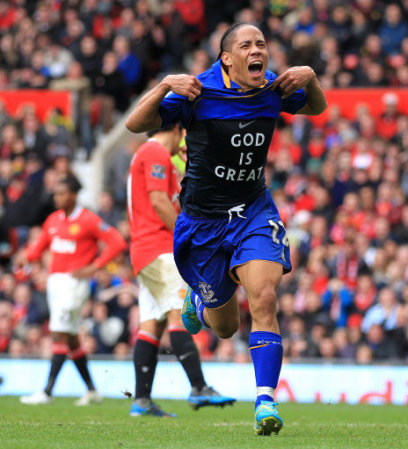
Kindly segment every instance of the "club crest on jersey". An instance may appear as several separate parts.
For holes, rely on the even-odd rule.
[[[215,302],[216,300],[216,298],[214,298],[215,293],[214,292],[211,288],[211,285],[204,282],[200,282],[199,285],[198,284],[202,297],[208,302]]]
[[[69,234],[73,235],[77,235],[80,231],[81,230],[81,226],[77,223],[74,223],[70,225],[68,229]]]
[[[162,165],[158,164],[153,164],[152,166],[152,170],[151,175],[156,178],[160,179],[164,179],[166,177],[165,170],[166,172],[166,167]]]

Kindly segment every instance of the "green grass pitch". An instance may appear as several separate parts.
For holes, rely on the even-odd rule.
[[[253,407],[251,403],[242,402],[223,408],[206,407],[193,412],[186,402],[157,400],[158,404],[168,411],[178,413],[176,419],[146,417],[132,418],[128,415],[131,399],[105,399],[102,405],[75,408],[72,398],[56,398],[51,405],[25,406],[19,403],[17,397],[0,397],[0,449],[128,449],[132,448],[201,449],[238,449],[271,448],[312,449],[396,448],[401,449],[408,448],[408,406],[391,406],[308,404],[282,403],[278,409],[286,424],[278,436],[256,436],[253,432]]]

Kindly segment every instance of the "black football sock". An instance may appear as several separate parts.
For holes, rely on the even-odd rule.
[[[51,365],[47,384],[44,390],[45,393],[50,396],[58,375],[66,359],[69,349],[68,345],[61,343],[54,343],[53,348],[53,356],[51,360]]]
[[[157,359],[159,340],[146,332],[140,331],[133,352],[133,360],[135,372],[136,385],[135,386],[135,399],[146,398],[150,398],[157,363]]]
[[[185,330],[175,329],[173,330],[169,325],[169,332],[171,345],[174,353],[183,367],[187,375],[192,387],[196,388],[199,390],[206,385],[202,372],[200,359],[198,351],[190,333]]]
[[[88,367],[88,363],[85,350],[79,347],[71,352],[71,357],[80,375],[84,381],[89,391],[94,391],[95,389]]]

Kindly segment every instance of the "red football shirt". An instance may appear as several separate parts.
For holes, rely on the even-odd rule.
[[[150,200],[149,192],[156,191],[166,192],[169,198],[173,203],[176,210],[178,205],[177,198],[179,191],[175,166],[171,162],[170,152],[154,139],[150,139],[140,147],[133,158],[130,166],[128,180],[128,214],[130,227],[131,243],[130,250],[132,263],[135,274],[154,260],[161,254],[173,251],[173,233],[165,225],[154,210]]]
[[[92,263],[99,267],[103,266],[127,247],[126,242],[117,230],[103,222],[101,218],[87,209],[77,206],[72,213],[68,216],[61,210],[52,213],[43,224],[42,231],[38,237],[25,251],[25,255],[30,262],[40,258],[43,251],[49,247],[51,252],[51,259],[49,269],[50,273],[68,273]],[[98,257],[98,240],[107,243],[104,249]]]

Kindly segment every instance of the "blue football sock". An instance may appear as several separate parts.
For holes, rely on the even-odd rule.
[[[262,400],[269,401],[273,401],[273,391],[277,386],[281,368],[283,355],[282,340],[281,336],[272,332],[262,331],[256,331],[250,333],[249,342],[249,347],[254,366],[257,389],[257,397],[255,407],[257,407]]]
[[[195,306],[197,316],[199,320],[205,327],[209,328],[208,324],[205,321],[204,316],[204,312],[205,306],[201,299],[199,295],[198,295],[193,291],[192,290],[191,295],[191,296]]]

